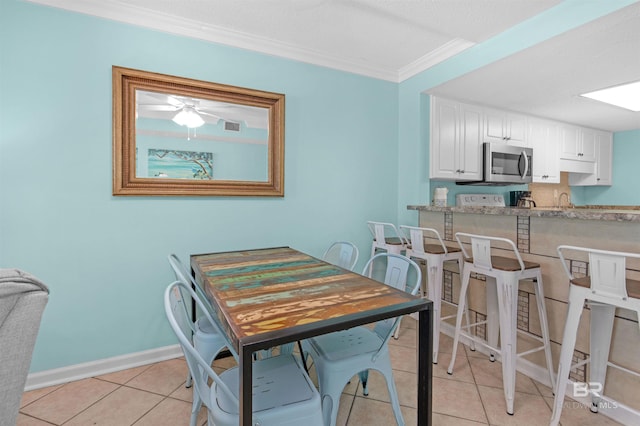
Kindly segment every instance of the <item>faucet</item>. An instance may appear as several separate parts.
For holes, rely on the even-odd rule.
[[[567,202],[567,207],[571,208],[572,206],[570,199],[570,195],[566,192],[562,192],[558,198],[557,206],[555,206],[559,208],[562,207],[562,197],[565,196],[566,196]]]

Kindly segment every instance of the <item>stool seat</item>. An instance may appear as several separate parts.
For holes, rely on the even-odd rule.
[[[404,243],[404,241],[397,237],[385,237],[384,242],[385,240],[385,244],[396,245],[403,245]],[[373,240],[374,242],[377,241],[375,237]]]
[[[640,280],[635,280],[627,278],[626,281],[626,287],[627,293],[629,297],[634,298],[640,299]],[[585,276],[586,277],[575,278],[569,281],[570,283],[581,287],[587,288],[591,288],[591,277]]]
[[[491,256],[491,261],[493,269],[505,271],[521,271],[521,266],[518,259],[514,259],[500,256]],[[540,268],[540,264],[523,260],[522,261],[525,270]],[[473,257],[464,260],[466,262],[473,263]]]
[[[384,250],[390,253],[401,255],[404,250],[405,252],[407,242],[403,237],[394,224],[390,223],[380,222],[368,221],[367,226],[373,237],[372,243],[371,254],[372,258],[375,255],[377,250]]]
[[[446,252],[445,251],[445,247],[444,249],[441,245],[433,244],[425,244],[424,249],[425,252],[431,254],[444,254],[447,252],[450,253],[460,253],[461,251],[459,247],[446,247]]]

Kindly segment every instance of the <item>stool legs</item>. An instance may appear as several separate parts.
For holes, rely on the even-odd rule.
[[[486,284],[486,305],[487,311],[486,324],[485,328],[487,341],[490,347],[494,348],[498,348],[499,326],[500,322],[499,313],[497,287],[496,278],[490,276],[486,276],[485,286]],[[490,352],[490,358],[491,362],[495,362],[495,354],[492,349]]]
[[[453,368],[455,363],[462,324],[463,308],[467,306],[466,301],[470,278],[471,269],[463,266],[460,294],[456,318],[456,326],[455,330],[452,355],[447,372],[450,376],[453,372]]]
[[[541,272],[538,272],[535,281],[534,286],[536,293],[536,300],[539,314],[539,318],[542,336],[545,347],[545,356],[547,368],[550,376],[551,389],[555,388],[556,377],[553,371],[553,361],[551,351],[550,338],[549,334],[548,321],[546,311],[544,292]]]
[[[589,383],[599,383],[601,387],[599,391],[592,393],[592,403],[590,410],[594,413],[598,411],[599,405],[606,376],[607,366],[608,361],[616,306],[597,303],[590,303],[591,312],[590,325],[590,366]]]
[[[550,424],[552,426],[558,425],[560,418],[566,392],[567,383],[571,368],[573,352],[575,347],[578,327],[585,300],[584,298],[574,294],[572,287],[570,290],[568,308],[560,355],[556,385],[553,412]]]
[[[490,349],[490,361],[495,359],[495,351],[498,346],[498,337],[500,341],[499,352],[501,357],[504,395],[508,414],[514,414],[514,406],[517,360],[517,328],[519,279],[535,279],[534,286],[542,334],[543,349],[545,353],[546,366],[549,371],[551,384],[553,389],[555,380],[553,373],[550,343],[541,272],[539,270],[526,273],[524,277],[519,273],[507,272],[499,273],[494,277],[486,275],[487,309],[487,320],[486,325],[487,345]],[[462,323],[462,307],[466,301],[470,277],[470,268],[465,267],[463,277],[456,321],[456,328],[452,358],[447,372],[452,375]]]
[[[438,256],[438,262],[431,260],[427,262],[428,276],[428,296],[433,302],[433,355],[432,362],[437,365],[439,343],[441,315],[441,295],[443,271],[443,263],[442,256]]]
[[[515,390],[516,368],[517,352],[516,354],[517,331],[516,323],[518,302],[518,288],[517,277],[505,277],[499,275],[496,279],[496,286],[499,309],[500,337],[500,343],[503,381],[503,385],[508,414],[513,414]]]

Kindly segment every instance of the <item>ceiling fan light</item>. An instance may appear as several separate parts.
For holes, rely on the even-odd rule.
[[[177,124],[183,126],[190,128],[196,128],[201,126],[205,124],[205,122],[199,114],[192,108],[188,107],[185,107],[175,115],[172,120]]]

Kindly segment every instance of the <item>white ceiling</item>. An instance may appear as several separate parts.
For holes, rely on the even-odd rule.
[[[558,4],[560,0],[83,0],[28,0],[35,2],[160,30],[397,82],[402,81],[452,56]],[[595,101],[579,99],[577,94],[640,79],[640,2],[434,88],[430,92],[468,101],[614,131],[640,129],[640,114],[600,105]]]

